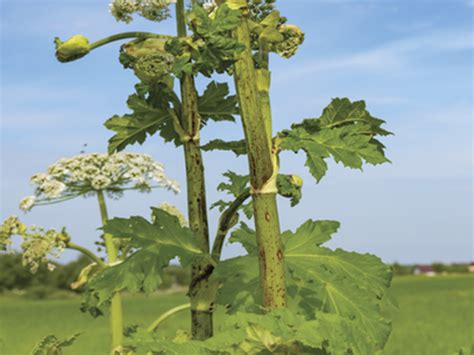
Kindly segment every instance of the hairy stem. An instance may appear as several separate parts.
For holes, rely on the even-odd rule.
[[[159,326],[159,325],[172,316],[182,311],[187,310],[191,307],[191,303],[187,303],[173,308],[164,313],[157,318],[147,329],[148,332],[154,332]]]
[[[90,259],[96,263],[101,266],[105,266],[105,265],[102,259],[101,259],[94,253],[90,250],[86,248],[76,244],[72,242],[68,242],[67,244],[67,248],[70,249],[78,251],[85,255]]]
[[[111,322],[112,350],[116,349],[121,347],[123,342],[123,315],[121,297],[119,293],[117,293],[112,297],[110,311]],[[113,239],[112,235],[105,233],[104,237],[107,255],[109,264],[112,264],[118,261],[118,249]],[[108,219],[108,214],[104,194],[100,189],[97,193],[102,223],[104,227]]]
[[[235,81],[240,103],[241,115],[246,139],[250,170],[250,181],[251,185],[258,246],[259,250],[259,262],[261,283],[263,294],[263,306],[269,310],[286,306],[286,295],[283,259],[283,250],[280,235],[279,219],[276,201],[276,177],[277,171],[276,157],[272,151],[271,119],[260,107],[260,98],[256,72],[252,56],[247,16],[244,14],[240,25],[235,31],[235,36],[238,41],[246,46],[246,50],[239,54],[235,66]]]
[[[90,50],[93,50],[104,45],[117,41],[125,39],[136,38],[158,38],[171,39],[172,36],[156,34],[147,32],[125,32],[123,33],[115,34],[97,41],[90,44]]]
[[[237,221],[235,219],[238,210],[247,199],[251,196],[250,189],[246,189],[242,194],[238,196],[236,200],[223,212],[220,218],[217,233],[214,242],[212,250],[212,258],[217,262],[219,261],[221,256],[224,242],[227,235],[230,229],[234,226]]]
[[[203,161],[201,152],[199,135],[201,124],[201,118],[198,111],[198,98],[193,75],[184,75],[180,80],[182,104],[181,127],[186,133],[187,139],[183,141],[186,165],[188,212],[190,227],[194,233],[201,248],[205,252],[209,253],[209,236],[204,171]],[[208,280],[214,266],[196,262],[192,267],[192,280],[189,290],[189,294],[191,302],[191,315],[192,321],[191,330],[193,339],[204,340],[213,335],[212,309],[213,299],[213,292]],[[178,37],[186,36],[184,0],[177,0],[176,7]]]

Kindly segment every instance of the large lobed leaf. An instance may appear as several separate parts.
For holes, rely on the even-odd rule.
[[[123,115],[115,115],[105,122],[105,126],[116,134],[109,139],[109,153],[123,150],[129,145],[138,143],[143,144],[148,137],[158,132],[168,142],[173,141],[176,145],[180,144],[179,137],[175,131],[173,123],[172,112],[179,118],[181,114],[181,104],[179,99],[173,91],[163,84],[158,84],[154,86],[138,84],[136,93],[130,96],[127,103],[132,113]],[[198,104],[203,126],[210,120],[219,121],[235,121],[233,115],[238,114],[237,101],[236,95],[229,95],[229,89],[227,83],[218,83],[211,81],[203,94],[198,97]]]
[[[132,217],[127,219],[117,218],[110,220],[104,228],[105,233],[111,234],[116,238],[127,238],[129,245],[136,251],[123,262],[108,268],[96,275],[89,284],[89,289],[98,299],[99,305],[109,299],[114,293],[124,290],[134,292],[138,291],[153,292],[159,287],[163,279],[163,270],[173,258],[179,257],[181,264],[185,267],[198,258],[206,258],[206,254],[200,250],[190,229],[181,225],[177,217],[159,209],[153,209],[153,224],[141,217]]]
[[[336,98],[326,107],[319,118],[305,120],[301,123],[293,125],[291,129],[279,133],[279,149],[284,150],[290,150],[296,152],[301,150],[305,152],[307,157],[306,165],[318,182],[325,176],[328,167],[326,160],[331,157],[337,162],[349,168],[361,169],[364,162],[375,165],[389,162],[384,153],[384,146],[375,137],[392,134],[380,127],[386,122],[370,115],[366,108],[365,101],[352,102],[346,98]]]
[[[229,88],[227,83],[217,83],[213,80],[207,87],[202,96],[198,97],[198,102],[199,112],[203,121],[206,122],[210,119],[217,121],[235,121],[234,115],[240,114],[237,106],[238,100],[235,95],[229,95]]]
[[[380,314],[380,305],[386,295],[391,279],[391,269],[382,263],[380,259],[372,255],[347,252],[340,249],[332,250],[322,246],[339,227],[339,223],[334,221],[316,221],[309,220],[295,232],[287,231],[282,234],[285,258],[286,278],[290,309],[310,319],[317,319],[319,324],[313,324],[313,334],[325,334],[331,348],[348,347],[356,354],[374,353],[383,347],[390,332],[390,324]],[[256,307],[261,301],[261,292],[259,286],[258,258],[255,232],[243,224],[241,229],[233,233],[231,241],[241,243],[247,250],[249,255],[224,261],[216,268],[214,277],[223,283],[218,296],[218,302],[227,305],[230,312],[243,310],[256,311]]]
[[[159,85],[153,87],[142,84],[138,84],[136,87],[137,92],[128,97],[127,104],[132,113],[123,115],[115,115],[105,122],[104,126],[116,134],[109,139],[109,144],[108,149],[110,153],[121,151],[125,149],[128,145],[132,145],[137,143],[143,144],[148,136],[154,135],[158,130],[166,141],[172,141],[179,142],[179,138],[174,131],[171,111],[172,109],[171,104],[175,104],[178,113],[180,110],[180,105],[179,100],[170,89],[163,85]]]

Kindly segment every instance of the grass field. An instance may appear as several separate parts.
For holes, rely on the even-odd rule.
[[[462,347],[474,343],[474,277],[469,275],[463,276],[442,276],[433,278],[419,277],[401,277],[394,280],[393,291],[401,309],[393,315],[393,332],[383,354],[416,355],[450,355]],[[82,333],[74,346],[66,350],[64,354],[107,354],[108,332],[108,320],[103,317],[94,320],[79,311],[79,300],[55,300],[37,301],[5,298],[0,300],[0,353],[4,355],[27,355],[36,342],[46,335],[54,334],[63,338],[78,332]],[[186,302],[186,297],[180,293],[149,298],[137,297],[126,299],[125,305],[127,324],[149,324],[162,311],[178,304]],[[187,314],[180,314],[163,325],[162,331],[170,335],[187,324]]]

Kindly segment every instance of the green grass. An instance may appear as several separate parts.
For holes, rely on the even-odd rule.
[[[451,355],[462,347],[474,344],[474,275],[453,275],[451,276],[440,276],[431,278],[422,276],[416,277],[411,276],[395,278],[392,289],[395,297],[399,304],[399,311],[393,313],[393,331],[383,354],[398,355]]]
[[[383,354],[418,355],[444,355],[451,354],[462,347],[474,343],[474,277],[469,275],[462,276],[442,276],[433,278],[419,277],[401,277],[394,280],[393,291],[401,309],[393,314],[393,332]],[[104,317],[94,319],[78,310],[79,304],[78,299],[37,301],[14,298],[2,298],[0,302],[0,353],[4,355],[26,355],[36,342],[46,335],[54,334],[60,337],[66,337],[77,332],[83,333],[73,346],[64,351],[65,354],[86,354],[91,355],[108,353],[108,319]],[[149,324],[164,310],[187,301],[186,297],[180,294],[146,297],[125,298],[125,307],[127,324]],[[166,321],[161,330],[167,335],[173,335],[176,330],[187,326],[187,312]]]

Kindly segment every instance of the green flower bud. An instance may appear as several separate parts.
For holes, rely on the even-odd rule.
[[[121,46],[120,58],[120,62],[124,65],[125,68],[133,68],[135,62],[140,58],[146,56],[152,55],[157,51],[161,52],[165,52],[165,47],[167,40],[159,38],[149,38],[149,39],[138,41],[133,41],[128,43]]]
[[[81,35],[75,35],[63,43],[57,36],[54,41],[56,48],[56,56],[59,62],[69,62],[83,57],[90,52],[90,47],[89,40],[85,37]]]
[[[290,58],[295,55],[300,46],[304,41],[305,35],[299,27],[295,25],[281,25],[279,30],[283,35],[286,39],[284,41],[275,45],[275,52],[279,55],[284,58]]]
[[[134,67],[134,71],[137,77],[141,79],[144,82],[152,82],[161,81],[167,76],[171,73],[173,67],[174,57],[166,53],[161,53],[157,52],[156,54],[142,57],[135,62]]]

